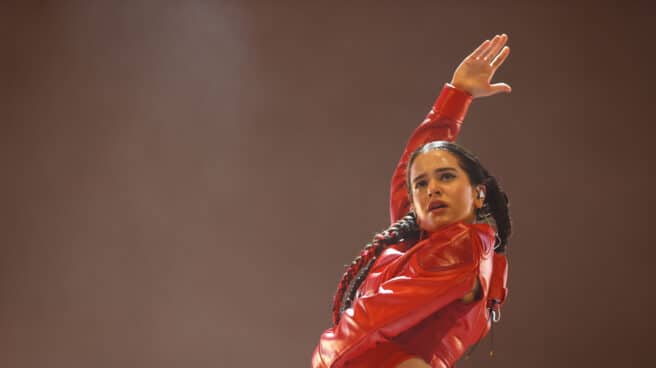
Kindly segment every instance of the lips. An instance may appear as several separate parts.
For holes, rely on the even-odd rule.
[[[437,200],[433,201],[431,201],[428,208],[428,211],[437,210],[437,209],[446,208],[447,206],[444,202]]]

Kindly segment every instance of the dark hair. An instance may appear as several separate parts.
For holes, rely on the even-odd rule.
[[[509,213],[508,198],[505,192],[503,192],[498,183],[496,178],[489,173],[482,165],[477,157],[471,152],[462,146],[452,142],[444,141],[433,141],[422,146],[411,155],[407,169],[407,180],[408,192],[411,193],[410,174],[410,169],[415,159],[421,154],[438,149],[447,151],[455,155],[458,162],[461,167],[467,174],[472,186],[480,185],[484,185],[486,189],[485,198],[482,208],[476,211],[476,220],[484,220],[492,216],[500,241],[495,246],[496,252],[503,252],[511,233],[511,221]]]
[[[498,235],[498,241],[495,245],[495,252],[503,252],[511,233],[511,223],[508,206],[508,197],[501,189],[495,177],[489,174],[475,155],[463,147],[455,143],[444,141],[433,141],[424,145],[412,153],[407,166],[407,178],[409,197],[411,192],[409,173],[413,162],[420,154],[437,149],[448,151],[455,155],[461,167],[467,174],[473,186],[482,184],[487,188],[483,207],[476,211],[476,220],[485,220],[492,216]],[[332,317],[335,326],[339,321],[342,313],[351,306],[359,287],[368,274],[369,270],[383,250],[389,246],[403,241],[407,241],[413,244],[419,239],[419,229],[414,212],[409,212],[406,216],[383,231],[374,235],[373,240],[364,247],[359,256],[355,258],[347,268],[341,279],[333,300]]]

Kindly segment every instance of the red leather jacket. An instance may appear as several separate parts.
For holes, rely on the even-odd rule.
[[[498,311],[506,296],[507,262],[505,255],[493,251],[495,240],[494,229],[486,224],[469,224],[458,222],[441,229],[418,241],[414,246],[403,242],[389,247],[381,253],[358,291],[358,295],[351,308],[347,309],[337,325],[323,332],[312,358],[312,367],[392,367],[412,357],[421,357],[433,367],[452,367],[470,345],[475,343],[488,332],[491,324],[488,307]],[[473,97],[447,84],[424,121],[412,134],[392,177],[390,201],[391,222],[395,222],[408,212],[409,206],[406,184],[406,168],[410,154],[424,143],[439,140],[454,141]],[[480,283],[483,296],[474,302],[465,304],[460,300],[473,287],[476,277]]]

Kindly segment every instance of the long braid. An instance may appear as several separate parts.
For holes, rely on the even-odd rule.
[[[339,284],[333,300],[332,317],[335,326],[339,321],[342,313],[351,306],[359,287],[366,277],[371,267],[384,249],[393,244],[418,236],[419,231],[414,213],[411,212],[395,223],[391,225],[388,229],[376,234],[371,242],[365,245],[359,256],[354,259],[348,267],[343,275]]]
[[[494,218],[498,235],[501,241],[495,248],[495,252],[504,252],[508,239],[512,233],[511,228],[511,219],[509,213],[509,203],[507,195],[500,187],[497,180],[494,176],[489,175],[483,182],[486,188],[486,196],[483,211],[490,215]]]

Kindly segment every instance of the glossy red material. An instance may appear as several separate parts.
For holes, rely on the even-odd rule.
[[[402,242],[386,249],[379,257],[359,289],[352,307],[346,310],[338,324],[323,332],[312,358],[312,367],[393,367],[412,357],[421,357],[433,367],[452,367],[468,348],[488,332],[491,324],[488,307],[498,309],[506,299],[507,261],[505,255],[494,252],[495,232],[488,224],[468,224],[458,221],[431,234],[413,246]],[[390,203],[390,215],[393,223],[409,212],[409,202],[406,185],[406,168],[410,154],[424,143],[437,140],[455,140],[471,100],[471,96],[447,84],[424,121],[412,134],[392,177]],[[470,303],[462,303],[461,298],[474,287],[477,278],[481,284],[482,297]]]

